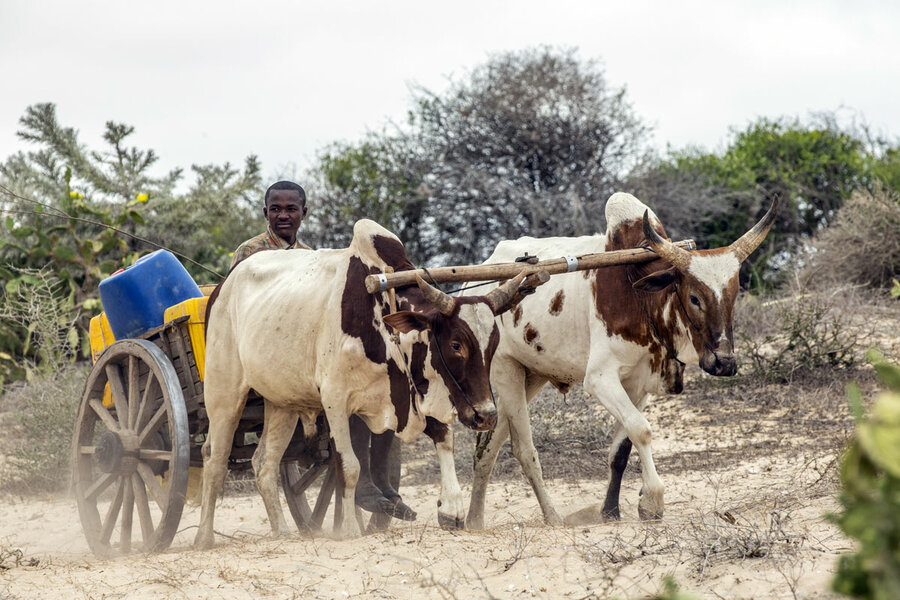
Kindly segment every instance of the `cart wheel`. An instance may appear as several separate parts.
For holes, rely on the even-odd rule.
[[[177,530],[184,505],[189,465],[189,435],[187,415],[179,379],[169,359],[156,345],[143,340],[127,339],[116,342],[105,350],[89,374],[75,425],[73,445],[74,483],[81,522],[91,550],[100,557],[127,553],[134,549],[146,552],[162,551],[169,546]],[[107,383],[111,392],[112,405],[104,405],[103,398]],[[139,532],[134,531],[133,523],[136,510]]]
[[[334,517],[333,521],[336,528],[342,520],[342,502],[343,488],[339,485],[334,457],[324,462],[316,463],[309,467],[304,467],[298,462],[282,462],[281,467],[282,484],[286,501],[292,516],[299,530],[304,533],[317,533],[321,531],[327,509],[333,497],[335,502]],[[306,492],[321,476],[322,480],[316,499],[315,507],[311,509],[306,497]],[[363,530],[362,513],[358,508],[354,507],[357,519]]]

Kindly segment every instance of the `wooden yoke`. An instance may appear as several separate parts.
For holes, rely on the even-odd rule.
[[[508,279],[521,273],[524,267],[526,273],[545,271],[551,275],[611,266],[648,262],[658,257],[651,249],[641,247],[605,252],[592,253],[544,260],[533,264],[518,262],[431,268],[427,273],[422,269],[370,275],[364,280],[368,293],[374,293],[414,284],[417,275],[426,281],[440,283],[487,281]],[[696,248],[693,239],[687,239],[675,244],[689,251]]]

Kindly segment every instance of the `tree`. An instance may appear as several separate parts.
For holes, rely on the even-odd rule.
[[[642,145],[648,130],[633,113],[622,89],[611,88],[596,62],[579,60],[574,50],[556,51],[548,47],[494,55],[487,63],[473,70],[466,81],[456,82],[441,97],[419,87],[412,119],[414,141],[426,168],[423,183],[430,192],[428,202],[429,227],[434,238],[426,253],[445,262],[471,263],[485,259],[497,240],[529,235],[578,235],[602,229],[604,201],[618,188],[626,173],[646,155]]]
[[[336,145],[320,156],[318,165],[310,177],[317,185],[308,230],[315,240],[327,245],[347,243],[352,222],[361,217],[373,218],[397,232],[412,255],[427,264],[460,264],[478,262],[486,258],[498,240],[526,235],[567,235],[588,233],[602,229],[604,200],[617,189],[627,172],[644,156],[643,139],[648,130],[634,115],[623,90],[609,87],[597,63],[580,61],[574,51],[544,48],[498,54],[440,95],[421,87],[415,88],[409,122],[392,134],[372,134],[361,144]]]
[[[198,179],[186,195],[176,195],[174,188],[182,173],[179,168],[159,177],[151,174],[158,157],[152,150],[126,146],[134,127],[107,121],[104,139],[108,147],[96,152],[79,143],[77,131],[59,124],[53,104],[41,104],[29,107],[20,121],[19,138],[38,146],[35,150],[13,154],[0,165],[0,181],[3,193],[0,207],[6,215],[4,227],[0,227],[0,287],[7,295],[0,303],[11,301],[22,287],[35,284],[35,270],[47,267],[59,283],[52,292],[76,324],[72,346],[82,356],[88,356],[87,327],[90,318],[101,310],[97,288],[100,281],[118,268],[132,264],[140,254],[167,245],[184,258],[195,276],[200,277],[204,267],[227,269],[230,251],[248,236],[250,214],[258,209],[249,205],[262,199],[258,161],[250,156],[243,171],[213,165],[192,167]],[[27,324],[0,317],[0,358],[20,364],[24,361],[40,362]]]
[[[308,177],[311,184],[310,211],[301,237],[314,247],[346,247],[351,241],[353,224],[359,219],[368,218],[376,221],[398,235],[404,242],[408,255],[414,260],[421,257],[423,216],[425,211],[425,194],[421,185],[423,174],[414,154],[407,152],[409,147],[401,136],[371,135],[357,144],[334,144],[320,153],[317,164]]]

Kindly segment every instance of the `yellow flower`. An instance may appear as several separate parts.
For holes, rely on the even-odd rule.
[[[75,191],[70,191],[70,192],[69,196],[74,199],[83,199],[84,197],[82,194]]]
[[[140,193],[142,194],[137,195],[136,200],[141,203],[145,203],[147,202],[149,198],[148,194],[144,193]]]

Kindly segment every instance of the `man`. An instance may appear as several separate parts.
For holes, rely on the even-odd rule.
[[[396,489],[399,485],[400,465],[400,449],[392,431],[376,435],[372,434],[360,417],[353,415],[350,420],[351,441],[360,463],[360,478],[356,488],[356,502],[359,507],[370,512],[387,514],[406,520],[415,520],[416,513],[404,503]],[[241,244],[233,254],[231,269],[243,260],[259,251],[285,249],[312,249],[298,239],[297,233],[307,213],[306,194],[301,185],[288,181],[279,181],[268,188],[265,194],[263,213],[268,223],[266,231]]]
[[[312,249],[297,238],[297,232],[307,213],[306,194],[302,187],[290,181],[279,181],[268,188],[265,195],[263,213],[268,223],[267,231],[242,243],[234,252],[231,265],[232,269],[240,262],[256,252],[274,249]]]

